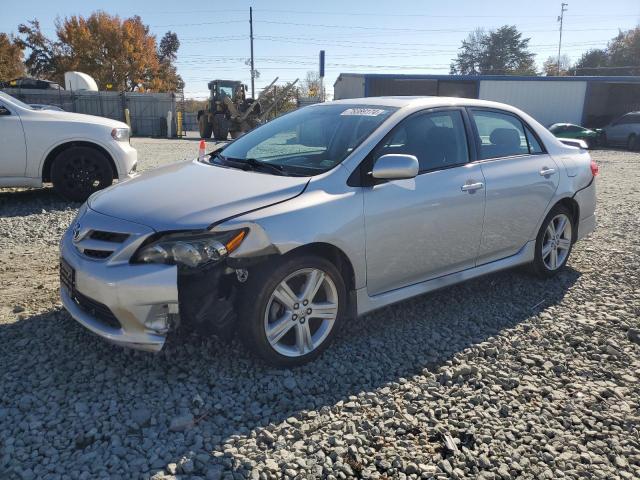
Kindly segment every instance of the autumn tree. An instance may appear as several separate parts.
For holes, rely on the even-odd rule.
[[[23,54],[23,50],[20,44],[12,37],[4,33],[0,33],[0,82],[10,80],[20,76],[24,74]]]
[[[608,52],[604,49],[592,49],[582,54],[581,58],[576,63],[574,67],[575,69],[576,75],[598,75],[605,71],[609,62]]]
[[[608,43],[606,48],[602,49],[593,49],[584,53],[575,65],[576,75],[640,75],[640,26],[625,32],[621,32]]]
[[[457,57],[451,67],[451,72],[465,75],[486,74],[535,74],[535,55],[528,50],[529,38],[522,38],[522,33],[514,26],[505,25],[496,30],[485,32],[481,30],[476,30],[463,42]]]
[[[57,74],[59,70],[58,60],[59,58],[59,45],[46,37],[42,32],[38,20],[35,19],[24,24],[20,24],[18,28],[19,36],[17,40],[18,44],[29,52],[25,60],[25,65],[28,72],[31,76],[38,78],[50,79],[59,83],[63,80]]]
[[[466,39],[462,41],[462,45],[457,58],[451,66],[451,74],[459,73],[467,75],[475,75],[480,74],[480,63],[482,54],[484,50],[483,42],[486,37],[486,33],[482,28],[478,28],[469,34]]]
[[[173,86],[172,90],[181,90],[184,86],[184,82],[177,72],[177,69],[174,64],[177,58],[177,53],[180,46],[180,42],[176,33],[169,31],[162,38],[159,45],[157,54],[159,62],[159,69],[158,74],[152,83],[152,89],[158,90],[163,86]]]
[[[558,56],[550,56],[544,61],[543,66],[543,71],[546,76],[566,76],[571,74],[571,62],[570,58],[566,55],[560,55],[560,70],[558,71]]]
[[[607,49],[609,60],[609,66],[612,67],[608,73],[612,75],[640,75],[640,26],[625,32],[621,32],[613,39],[608,44]]]
[[[321,91],[322,86],[320,77],[318,72],[314,71],[308,71],[305,78],[300,82],[299,91],[299,95],[302,97],[320,97],[322,92]]]
[[[112,16],[99,10],[88,17],[74,16],[56,21],[56,41],[49,40],[41,32],[37,20],[19,26],[22,45],[30,50],[26,63],[29,74],[62,83],[65,71],[81,71],[93,77],[102,89],[111,84],[115,90],[134,91],[172,91],[182,87],[183,83],[177,72],[173,63],[176,59],[179,42],[176,34],[168,31],[158,47],[155,37],[139,16],[135,16],[122,20],[117,16]]]
[[[267,121],[297,108],[297,97],[298,93],[292,82],[288,82],[283,85],[275,85],[266,92],[264,92],[261,100],[261,104],[267,106],[271,105],[276,100],[274,99],[279,98],[276,107],[271,110],[267,116]]]

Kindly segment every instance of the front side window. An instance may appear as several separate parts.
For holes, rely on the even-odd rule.
[[[223,149],[213,161],[223,163],[226,159],[237,164],[259,162],[277,167],[283,174],[314,175],[330,170],[341,162],[397,109],[396,107],[347,104],[331,104],[307,107],[279,117],[239,138]]]
[[[627,123],[631,124],[635,124],[640,123],[640,114],[629,114],[628,117]]]
[[[534,153],[529,151],[529,143],[522,123],[519,119],[512,115],[493,111],[473,110],[473,118],[478,132],[480,149],[479,154],[479,159],[486,159]]]
[[[457,110],[435,112],[415,115],[401,122],[387,137],[376,150],[374,154],[374,161],[381,156],[387,154],[403,154],[414,155],[418,159],[420,172],[453,166],[468,163],[469,155],[464,123],[461,112]]]

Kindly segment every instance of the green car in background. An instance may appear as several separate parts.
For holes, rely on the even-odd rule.
[[[600,144],[604,132],[600,129],[590,129],[577,125],[566,123],[557,123],[549,126],[549,131],[559,138],[577,139],[584,140],[590,149]]]

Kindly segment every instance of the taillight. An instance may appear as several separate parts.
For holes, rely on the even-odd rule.
[[[592,174],[594,177],[598,175],[599,171],[599,168],[597,164],[594,160],[591,160],[591,164],[590,165]]]

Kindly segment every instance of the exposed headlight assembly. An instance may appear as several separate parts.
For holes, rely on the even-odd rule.
[[[117,141],[122,141],[124,142],[129,141],[130,136],[130,132],[129,128],[114,128],[111,132],[111,136]]]
[[[224,232],[191,234],[187,233],[176,233],[164,235],[157,240],[140,248],[132,259],[132,263],[150,263],[173,264],[185,267],[193,268],[220,261],[240,246],[247,234],[247,229]]]

